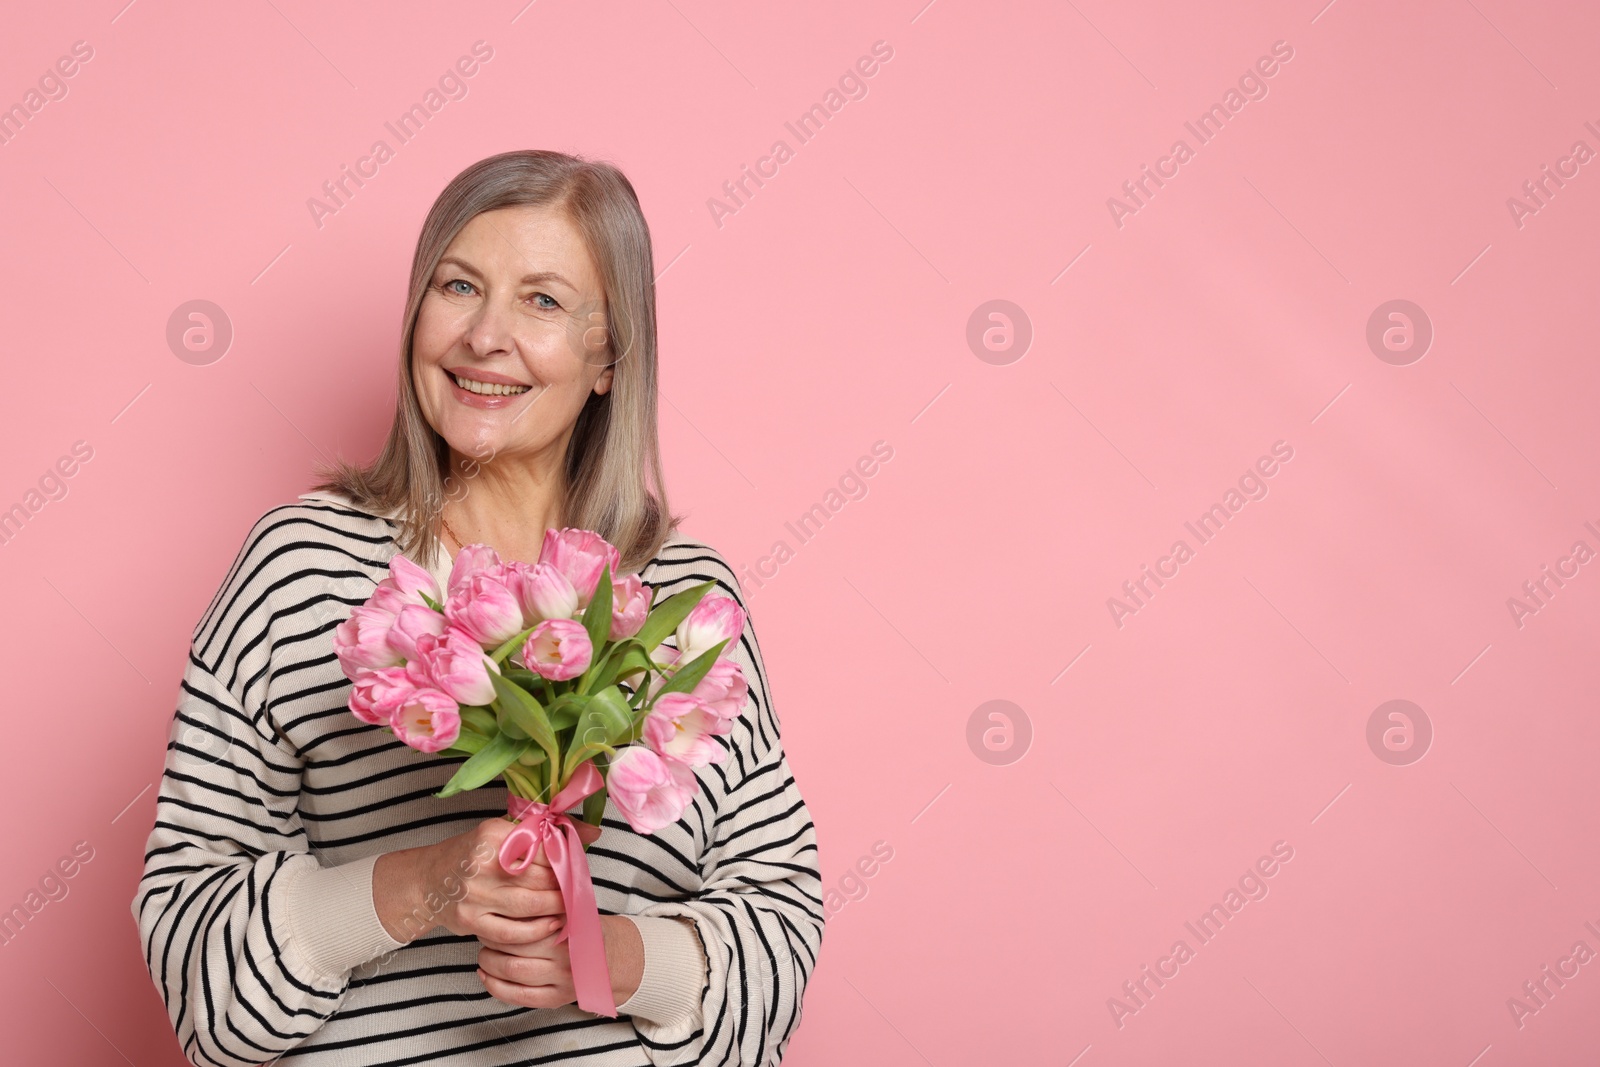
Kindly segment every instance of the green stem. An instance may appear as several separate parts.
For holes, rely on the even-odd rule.
[[[583,820],[593,826],[597,826],[601,824],[607,796],[607,789],[602,785],[601,789],[585,798],[583,809]]]
[[[520,648],[531,634],[536,625],[525,629],[503,643],[489,655],[498,664],[503,664],[512,652]]]
[[[513,793],[523,799],[536,801],[540,798],[541,787],[537,768],[525,768],[513,763],[503,773]]]

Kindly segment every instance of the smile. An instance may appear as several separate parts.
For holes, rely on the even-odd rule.
[[[517,395],[529,390],[532,386],[524,385],[510,385],[498,383],[489,383],[463,377],[447,371],[446,372],[457,386],[463,389],[480,395],[493,396],[506,396]]]

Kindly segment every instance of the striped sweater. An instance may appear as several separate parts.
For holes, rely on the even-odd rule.
[[[697,771],[701,789],[680,821],[652,835],[635,834],[608,801],[600,838],[587,852],[600,911],[632,917],[644,941],[645,973],[639,990],[611,1020],[576,1008],[528,1009],[493,999],[475,975],[479,941],[437,926],[404,945],[390,937],[377,918],[372,896],[372,865],[381,853],[439,842],[507,809],[501,782],[443,800],[435,797],[463,759],[422,754],[348,712],[350,686],[333,654],[332,631],[387,573],[399,527],[393,515],[370,515],[336,494],[310,493],[259,518],[195,630],[179,694],[142,875],[132,905],[147,965],[186,1057],[196,1065],[293,1064],[313,1067],[559,1063],[583,1067],[766,1064],[779,1062],[801,1014],[802,996],[819,952],[824,918],[814,828],[784,753],[753,623],[749,620],[734,653],[749,683],[750,702],[725,745],[726,759]],[[708,579],[744,605],[734,573],[716,550],[675,532],[640,575],[658,599]],[[450,561],[440,559],[433,572],[444,583]]]

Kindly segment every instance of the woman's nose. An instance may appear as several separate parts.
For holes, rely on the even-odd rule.
[[[502,351],[514,350],[514,337],[512,325],[512,310],[501,301],[485,300],[479,309],[475,318],[469,325],[466,336],[467,343],[479,357],[486,357]]]

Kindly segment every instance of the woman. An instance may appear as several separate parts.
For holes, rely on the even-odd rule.
[[[814,829],[783,752],[753,626],[747,620],[735,656],[749,684],[749,702],[719,761],[698,771],[699,793],[680,821],[650,836],[635,834],[609,802],[601,829],[585,828],[618,1018],[576,1008],[554,876],[542,862],[509,876],[492,857],[512,825],[503,784],[436,799],[460,761],[421,754],[348,712],[350,686],[333,654],[333,628],[371,594],[397,552],[430,569],[443,587],[462,544],[485,543],[506,559],[537,560],[546,529],[577,527],[598,531],[661,598],[709,579],[744,606],[733,571],[716,551],[677,532],[662,486],[656,431],[654,283],[649,233],[630,182],[614,167],[552,152],[521,150],[488,158],[458,174],[430,209],[416,249],[404,322],[397,413],[383,452],[368,468],[338,464],[313,491],[260,517],[194,632],[142,875],[132,907],[149,969],[187,1057],[195,1064],[430,1065],[522,1064],[645,1065],[777,1063],[800,1017],[802,996],[820,948],[823,914]]]

